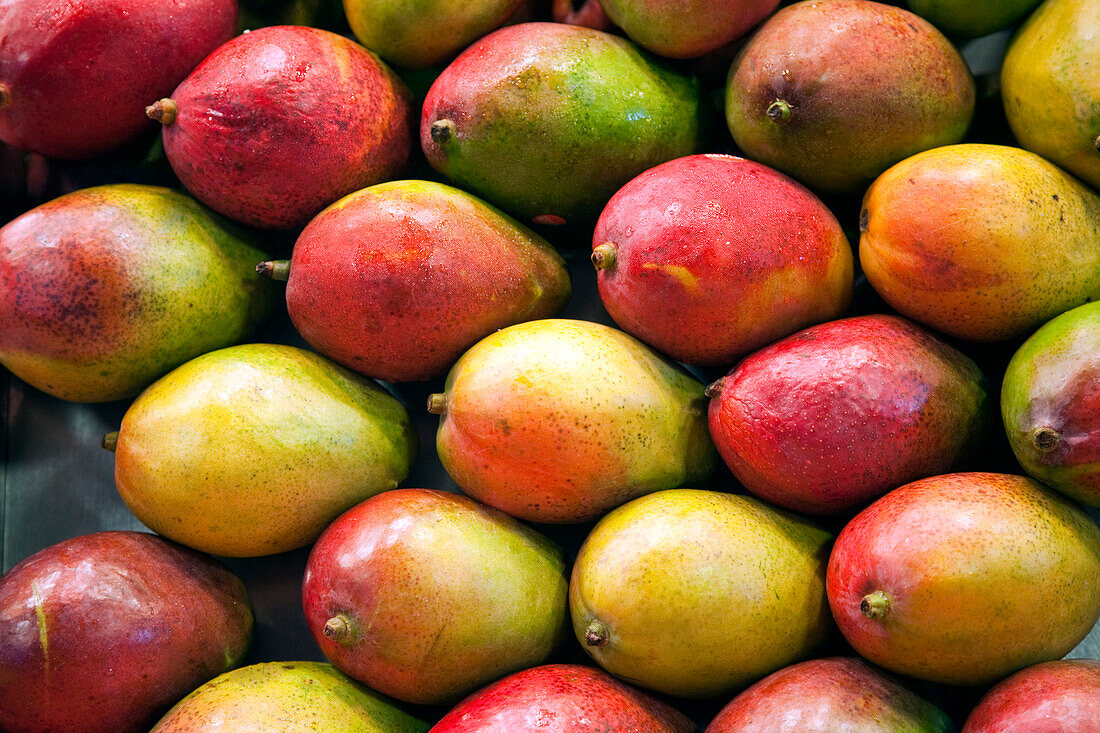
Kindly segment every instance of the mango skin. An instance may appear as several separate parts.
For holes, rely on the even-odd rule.
[[[839,534],[829,559],[827,581],[829,604],[842,634],[861,656],[885,669],[925,680],[956,685],[988,685],[1026,666],[1063,657],[1086,636],[1100,617],[1100,530],[1080,506],[1031,479],[1021,476],[987,473],[959,473],[926,478],[895,489],[856,516]],[[885,595],[885,609],[877,619],[863,613],[860,606],[877,592]]]
[[[966,132],[974,112],[975,84],[964,61],[952,44],[928,22],[901,8],[860,0],[807,0],[782,8],[757,30],[734,59],[727,82],[726,117],[733,139],[749,158],[785,172],[819,193],[859,193],[887,167],[919,151],[959,142]],[[767,112],[778,99],[790,105],[789,119],[775,122]]]
[[[946,334],[974,341],[998,341],[1018,336],[1071,308],[1100,298],[1100,196],[1037,155],[1017,148],[969,143],[926,151],[897,164],[877,179],[864,196],[859,253],[864,272],[876,292],[903,315]]]
[[[290,229],[301,227],[327,205],[360,188],[393,178],[403,169],[411,151],[413,114],[410,94],[401,80],[375,55],[349,39],[327,31],[297,26],[272,26],[242,34],[210,54],[171,94],[179,112],[162,130],[165,151],[174,172],[192,194],[212,208],[233,219],[259,228]]]
[[[508,673],[542,663],[565,635],[567,583],[565,557],[557,545],[501,512],[458,494],[426,489],[403,489],[381,494],[352,508],[329,526],[313,548],[307,564],[302,591],[306,621],[321,650],[336,667],[378,691],[404,701],[421,704],[449,703]],[[346,639],[328,638],[323,630],[330,619],[341,616],[349,629]]]
[[[1072,659],[1042,663],[1026,668],[1001,681],[986,693],[972,710],[963,727],[962,733],[1001,733],[1005,731],[1089,731],[1100,718],[1100,660]]]
[[[837,219],[812,192],[774,169],[729,155],[695,155],[673,160],[646,171],[619,190],[605,206],[593,234],[593,250],[615,248],[610,265],[596,264],[600,298],[618,326],[680,362],[701,365],[729,365],[739,356],[807,326],[841,316],[852,300],[854,255]]]
[[[529,23],[503,28],[474,43],[443,71],[430,89],[423,105],[420,130],[421,145],[430,164],[457,184],[522,219],[549,216],[569,221],[594,217],[614,192],[634,176],[659,163],[695,152],[702,142],[699,82],[640,51],[626,39],[579,26],[548,23]],[[453,131],[432,134],[433,123],[453,122]]]
[[[1041,0],[908,0],[907,4],[912,11],[930,22],[945,33],[965,37],[975,37],[987,35],[1009,27],[1024,17],[1043,1]]]
[[[197,686],[237,665],[249,647],[254,618],[244,584],[220,563],[148,533],[109,531],[76,537],[41,550],[14,567],[0,579],[0,729],[7,731],[63,731],[67,733],[144,732],[166,709]]]
[[[1001,411],[1010,446],[1025,471],[1035,479],[1087,505],[1100,506],[1100,303],[1089,303],[1069,311],[1047,323],[1021,345],[1007,365],[1001,393]]]
[[[522,731],[537,730],[541,733],[611,733],[619,731],[654,733],[691,733],[697,730],[692,721],[666,704],[640,692],[599,669],[573,664],[554,664],[535,667],[512,674],[472,694],[453,708],[432,729],[432,733],[485,733],[489,731]]]
[[[327,731],[333,733],[425,733],[430,726],[399,709],[389,701],[343,674],[329,664],[299,661],[260,663],[225,673],[196,689],[176,704],[153,728],[150,733],[195,733],[199,731],[221,731],[225,733],[252,731]]]
[[[1001,87],[1005,113],[1012,131],[1022,147],[1032,151],[1078,177],[1096,189],[1100,189],[1100,84],[1096,70],[1100,63],[1100,45],[1096,40],[1100,30],[1100,7],[1088,0],[1049,0],[1038,7],[1014,36],[1006,50],[1001,72]]]
[[[316,350],[363,374],[392,382],[423,380],[442,374],[473,344],[494,331],[517,322],[553,316],[565,303],[572,288],[563,260],[548,242],[525,226],[469,194],[446,185],[424,181],[401,181],[376,185],[343,198],[313,219],[295,243],[286,291],[287,308],[297,330]]]
[[[714,470],[718,458],[706,427],[703,385],[634,338],[602,324],[562,319],[548,319],[515,325],[486,337],[463,355],[448,374],[436,446],[442,465],[466,494],[517,517],[536,522],[565,523],[590,520],[637,495],[704,481]]]
[[[682,697],[706,698],[726,695],[786,665],[807,657],[826,639],[832,628],[825,596],[825,567],[831,535],[805,519],[774,508],[754,498],[704,490],[676,489],[647,495],[615,509],[597,523],[578,552],[570,580],[569,597],[574,632],[582,647],[607,671],[635,685]],[[594,622],[605,630],[606,643],[594,644],[585,639]]]
[[[425,2],[418,0],[344,0],[344,7],[350,26],[360,42],[387,61],[402,67],[417,69],[444,63],[473,42],[499,27],[523,4],[524,0],[432,0]]]
[[[984,376],[974,361],[918,326],[895,316],[869,315],[817,325],[746,356],[722,381],[710,404],[708,418],[711,433],[722,457],[740,482],[754,494],[783,507],[808,514],[850,514],[899,485],[953,469],[961,459],[977,450],[987,432],[989,406]]]
[[[81,190],[50,201],[20,216],[0,229],[0,362],[27,383],[60,399],[83,402],[100,402],[132,397],[160,376],[197,355],[232,344],[246,337],[273,310],[277,290],[255,274],[255,262],[266,257],[223,221],[190,198],[167,188],[117,183]]]
[[[342,511],[379,492],[394,488],[408,475],[418,446],[406,409],[375,383],[311,352],[283,345],[248,344],[208,353],[179,367],[144,391],[124,414],[115,449],[115,480],[120,496],[139,520],[159,533],[188,546],[222,556],[249,557],[288,551],[309,543]]]
[[[635,43],[652,52],[662,56],[679,59],[694,58],[716,50],[738,39],[774,11],[780,0],[682,0],[673,3],[666,0],[601,0],[601,5],[611,21],[622,29]]]
[[[829,733],[836,730],[851,733],[948,733],[956,729],[944,712],[903,685],[900,680],[882,672],[861,659],[837,657],[805,661],[779,670],[741,693],[723,708],[706,729],[704,733]]]
[[[128,142],[154,126],[142,113],[146,105],[172,91],[208,54],[233,36],[238,9],[236,0],[177,0],[169,3],[138,0],[11,0],[0,7],[0,84],[8,88],[11,101],[0,105],[0,139],[9,144],[55,158],[76,159],[99,155]]]

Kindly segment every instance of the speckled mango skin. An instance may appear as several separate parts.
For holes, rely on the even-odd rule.
[[[147,533],[111,531],[78,536],[44,549],[15,566],[0,579],[0,729],[7,731],[63,731],[67,733],[136,733],[146,730],[164,711],[197,686],[237,665],[250,645],[254,618],[244,584],[218,562]]]
[[[895,489],[857,515],[839,534],[829,560],[827,582],[830,608],[843,635],[861,656],[886,669],[925,680],[958,685],[987,685],[1025,666],[1063,657],[1086,636],[1100,616],[1100,530],[1080,506],[1029,478],[1005,474],[961,473],[926,478]],[[861,614],[861,600],[877,591],[886,595],[888,607],[880,619]]]
[[[422,380],[441,375],[474,343],[498,329],[522,321],[551,317],[566,303],[572,287],[563,260],[549,243],[522,224],[471,195],[449,186],[425,181],[397,181],[370,187],[341,199],[313,219],[295,243],[286,290],[287,308],[297,330],[316,350],[365,375],[393,382]]]
[[[908,0],[907,4],[912,11],[924,18],[941,30],[952,35],[966,37],[977,37],[987,35],[1009,27],[1024,17],[1043,0]]]
[[[650,0],[601,0],[601,5],[612,22],[619,27],[636,43],[646,49],[661,56],[680,59],[695,58],[716,50],[738,39],[770,14],[780,4],[778,0]]]
[[[490,731],[537,731],[541,733],[691,733],[697,730],[691,720],[667,705],[634,689],[599,669],[575,664],[556,664],[541,666],[515,673],[474,693],[457,705],[432,728],[432,733],[486,733]]]
[[[706,427],[704,385],[629,335],[601,324],[563,319],[548,319],[515,325],[486,337],[463,355],[448,374],[436,446],[443,467],[467,494],[520,518],[535,522],[567,523],[593,519],[634,496],[703,481],[714,469],[718,458]]]
[[[1072,659],[1047,662],[1029,667],[1005,679],[989,690],[972,710],[963,727],[962,733],[1004,733],[1008,731],[1048,731],[1072,733],[1087,733],[1100,719],[1100,660]]]
[[[1001,72],[1002,99],[1009,124],[1021,146],[1047,159],[1096,188],[1100,188],[1100,149],[1096,143],[1100,133],[1100,82],[1096,70],[1100,63],[1100,6],[1089,0],[1051,0],[1038,7],[1016,34],[1007,48]]]
[[[781,9],[757,30],[734,59],[727,83],[726,118],[734,140],[747,157],[783,171],[819,193],[858,193],[889,166],[922,150],[959,142],[966,132],[974,112],[975,83],[962,57],[950,42],[927,21],[903,9],[864,0],[806,0]],[[790,105],[790,118],[780,124],[769,117],[768,108],[778,99]]]
[[[163,187],[117,184],[86,189],[63,196],[27,212],[0,229],[0,362],[27,383],[65,401],[100,402],[132,397],[160,376],[194,356],[235,343],[248,335],[276,304],[277,290],[255,274],[255,263],[266,256],[191,198]]]
[[[263,731],[349,733],[425,733],[430,726],[399,709],[386,699],[344,675],[330,664],[298,661],[260,663],[225,673],[196,689],[175,705],[153,728],[150,733],[191,733],[204,732],[241,733]]]
[[[859,254],[865,275],[878,294],[903,315],[948,335],[975,341],[996,341],[1018,336],[1069,309],[1100,298],[1100,196],[1037,155],[1020,149],[994,145],[968,144],[928,150],[895,165],[874,182],[864,197]]]
[[[833,627],[826,604],[824,571],[831,535],[805,519],[774,508],[753,498],[711,491],[678,489],[643,496],[612,511],[596,525],[578,552],[570,582],[570,609],[576,638],[601,667],[628,682],[660,692],[689,698],[707,698],[725,696],[787,665],[807,657],[825,640]],[[585,644],[586,631],[595,620],[605,625],[608,641],[603,647]]]
[[[937,707],[908,689],[898,680],[857,658],[836,657],[805,661],[779,670],[741,693],[722,709],[706,729],[705,733],[882,733],[948,733],[956,729],[947,715]]]
[[[105,153],[133,139],[154,125],[144,116],[144,106],[171,92],[204,57],[232,37],[238,9],[236,0],[11,0],[0,7],[0,84],[8,88],[11,102],[0,106],[0,139],[16,147],[61,159],[85,158]]]
[[[522,219],[549,215],[567,220],[594,218],[613,193],[634,176],[659,163],[695,152],[701,143],[699,83],[640,51],[626,39],[579,26],[549,23],[529,23],[503,28],[474,43],[443,71],[430,89],[424,103],[420,129],[421,145],[430,164],[457,184]],[[454,122],[453,133],[441,142],[432,138],[431,126],[442,119]]]
[[[337,519],[315,544],[307,564],[302,593],[306,621],[323,654],[338,668],[378,691],[404,701],[421,704],[448,704],[506,674],[542,663],[563,638],[567,622],[567,572],[564,555],[556,544],[501,512],[458,494],[426,489],[403,489],[384,493],[358,505]],[[342,614],[350,627],[350,637],[342,642],[325,637],[323,630],[328,620]]]
[[[667,162],[636,177],[614,195],[601,214],[593,235],[593,248],[608,244],[615,248],[613,264],[596,268],[601,299],[618,326],[673,358],[688,364],[729,366],[737,357],[807,326],[841,316],[851,302],[853,286],[853,253],[836,217],[810,191],[783,174],[757,163],[729,155],[693,155]]]
[[[419,69],[446,62],[473,42],[502,25],[522,4],[523,0],[344,0],[344,8],[351,28],[361,43],[389,62],[405,68]]]
[[[987,435],[990,413],[984,376],[972,360],[918,326],[895,316],[871,315],[840,320],[815,326],[746,356],[720,383],[721,387],[709,405],[708,422],[718,450],[739,481],[754,494],[788,509],[813,514],[850,514],[899,485],[950,470]]]
[[[1001,412],[1009,442],[1015,455],[1030,476],[1085,504],[1100,507],[1100,303],[1090,303],[1071,310],[1047,323],[1028,339],[1013,356],[1007,367],[1001,393]],[[1051,447],[1036,444],[1036,431],[1051,429],[1059,435]]]
[[[395,177],[403,168],[411,151],[413,114],[410,94],[398,77],[375,55],[349,39],[327,31],[297,26],[272,26],[238,36],[207,57],[170,96],[179,108],[175,120],[163,128],[164,149],[175,173],[190,192],[212,208],[233,219],[261,228],[288,229],[304,226],[317,212],[348,193]]]
[[[188,546],[214,554],[235,557],[269,555],[307,545],[342,511],[379,492],[394,488],[407,476],[418,447],[408,414],[396,399],[373,382],[311,352],[284,345],[248,344],[212,352],[184,364],[146,389],[125,413],[117,438],[115,480],[120,496],[138,519],[156,532]]]

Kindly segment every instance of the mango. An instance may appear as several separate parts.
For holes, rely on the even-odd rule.
[[[557,545],[503,513],[457,494],[428,489],[404,489],[380,494],[352,508],[329,526],[314,546],[307,564],[302,590],[306,623],[325,656],[339,669],[376,690],[403,701],[424,704],[453,703],[466,694],[509,673],[542,663],[565,636],[567,583],[565,557]]]
[[[420,129],[421,143],[429,164],[457,184],[518,217],[554,224],[595,217],[612,194],[632,177],[660,163],[695,152],[702,140],[699,82],[644,53],[624,38],[578,26],[549,23],[526,23],[498,30],[471,45],[440,74],[425,98]]]
[[[1049,0],[1038,7],[1012,39],[1006,50],[1001,72],[1001,90],[1005,113],[1013,132],[1021,146],[1036,153],[1083,180],[1094,188],[1100,188],[1100,82],[1095,71],[1100,64],[1100,45],[1096,40],[1100,30],[1100,6],[1091,0]]]
[[[688,364],[729,366],[737,357],[807,326],[841,316],[851,302],[853,286],[852,250],[836,218],[814,194],[783,174],[751,161],[728,155],[693,155],[664,163],[634,178],[611,198],[601,214],[593,234],[593,258],[601,300],[618,326],[677,360]]]
[[[522,4],[523,0],[428,0],[343,0],[348,21],[357,39],[388,62],[402,67],[418,69],[446,62],[473,42],[502,25]]]
[[[785,172],[819,193],[859,193],[887,167],[919,151],[959,142],[966,132],[974,112],[975,83],[963,59],[949,41],[928,22],[903,9],[866,0],[806,0],[784,8],[767,20],[751,37],[731,64],[727,85],[726,118],[734,140],[747,157]]]
[[[833,629],[825,597],[825,567],[831,535],[803,518],[779,510],[753,498],[703,490],[680,489],[657,492],[634,500],[612,511],[597,523],[579,550],[570,579],[569,600],[574,632],[579,642],[601,667],[630,683],[671,695],[699,698],[724,696],[785,666],[811,656]]]
[[[1010,445],[1019,462],[1030,476],[1085,504],[1100,507],[1100,303],[1089,303],[1069,311],[1041,327],[1013,355],[1006,370],[1001,393],[1001,411]]]
[[[1082,507],[1027,477],[992,473],[957,473],[926,478],[895,489],[858,514],[838,535],[828,563],[827,587],[830,608],[844,637],[863,658],[889,670],[925,680],[956,685],[987,685],[1029,665],[1061,658],[1085,638],[1100,616],[1100,530]]]
[[[198,688],[177,703],[153,728],[151,733],[196,733],[200,731],[218,731],[222,733],[245,733],[251,731],[324,731],[332,733],[425,733],[431,726],[396,707],[393,703],[349,678],[328,664],[315,662],[268,662],[253,665],[225,673]]]
[[[828,733],[835,730],[850,733],[877,733],[881,731],[896,733],[950,733],[956,729],[945,712],[907,687],[898,679],[879,670],[861,659],[850,657],[833,657],[797,663],[773,673],[737,696],[721,710],[706,729],[704,733]]]
[[[982,144],[968,144],[927,150],[896,165],[879,177],[865,194],[861,216],[860,260],[870,285],[899,313],[948,335],[975,341],[995,341],[1019,336],[1067,310],[1100,297],[1100,196],[1036,154],[1015,148]]]
[[[572,286],[563,260],[546,240],[515,220],[469,194],[446,185],[424,181],[401,181],[376,185],[343,198],[313,219],[296,241],[289,267],[286,297],[288,311],[296,329],[317,351],[363,374],[392,382],[423,380],[442,374],[474,343],[498,329],[522,321],[552,316],[565,304]]]
[[[79,402],[100,402],[132,397],[159,377],[193,357],[240,341],[265,319],[275,303],[273,286],[257,277],[253,265],[265,255],[244,239],[238,230],[185,195],[160,187],[115,183],[70,193],[31,210],[0,228],[0,363],[32,386],[60,398]]]
[[[331,32],[299,26],[273,26],[243,34],[217,48],[183,80],[170,97],[148,100],[147,114],[161,123],[165,151],[173,170],[189,192],[215,210],[235,220],[260,228],[291,229],[302,227],[323,208],[357,189],[393,178],[404,168],[411,150],[413,110],[409,91],[396,75],[372,53],[347,38]]]
[[[839,320],[809,328],[750,355],[710,388],[709,427],[721,455],[739,481],[753,494],[786,508],[810,514],[850,514],[903,483],[950,470],[962,460],[975,454],[988,436],[989,408],[985,378],[974,361],[918,326],[895,316],[872,315]]]
[[[549,319],[514,325],[486,337],[464,354],[449,372],[443,393],[429,396],[429,410],[441,416],[435,444],[442,465],[465,493],[517,517],[536,522],[568,523],[589,520],[638,495],[702,481],[712,473],[718,459],[706,428],[703,385],[640,342],[616,329],[586,321]]]
[[[184,694],[239,663],[250,644],[254,618],[246,590],[242,582],[219,562],[145,532],[105,531],[71,538],[33,554],[0,578],[0,729],[7,731],[64,731],[68,733],[137,733],[147,728]]]
[[[969,38],[987,35],[1008,28],[1023,18],[1042,2],[1042,0],[907,0],[909,8],[947,34]]]
[[[125,412],[119,431],[109,441],[115,452],[115,482],[121,498],[143,524],[178,542],[214,554],[233,557],[266,555],[295,549],[315,540],[325,526],[343,511],[378,492],[394,488],[408,475],[418,446],[408,414],[396,399],[375,383],[316,354],[287,345],[249,344],[211,352],[182,365],[146,389]]]
[[[1100,718],[1100,661],[1091,659],[1068,659],[1042,663],[1024,669],[999,682],[979,700],[966,720],[962,733],[1002,733],[1006,731],[1037,731],[1046,729],[1060,731],[1088,731]]]
[[[699,57],[728,45],[745,34],[775,10],[780,0],[737,0],[722,2],[699,0],[671,3],[658,0],[601,0],[601,5],[610,20],[624,31],[635,43],[652,52],[662,56],[681,59]]]

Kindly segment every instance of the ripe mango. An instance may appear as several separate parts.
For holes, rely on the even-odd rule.
[[[1015,148],[981,143],[936,148],[913,156],[885,171],[866,192],[861,216],[860,259],[868,281],[887,302],[905,316],[950,335],[976,341],[995,341],[1017,336],[1067,310],[1100,297],[1100,196],[1038,155]]]
[[[961,733],[1004,733],[1008,731],[1080,731],[1084,733],[1095,727],[1100,718],[1100,659],[1068,659],[1041,663],[1024,669],[1001,681],[986,693],[972,710],[965,723]]]
[[[709,0],[689,0],[671,3],[666,0],[601,0],[601,5],[610,20],[642,47],[661,56],[682,59],[699,57],[728,45],[745,34],[775,10],[780,0],[726,0],[720,3]]]

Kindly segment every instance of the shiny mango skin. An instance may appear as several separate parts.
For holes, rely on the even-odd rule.
[[[781,9],[757,29],[734,59],[727,82],[726,119],[734,140],[747,157],[790,175],[818,193],[861,193],[874,178],[891,165],[922,150],[961,141],[970,124],[975,104],[975,84],[964,60],[952,44],[928,22],[903,9],[865,0],[804,0]],[[788,118],[772,119],[777,100],[789,105]]]
[[[597,280],[602,302],[620,327],[672,358],[688,364],[729,366],[737,357],[805,327],[841,316],[851,302],[853,286],[853,253],[839,223],[826,206],[806,188],[777,171],[746,159],[725,155],[693,155],[664,163],[635,177],[612,197],[601,214],[593,235],[593,250],[615,248],[610,264],[597,264]]]
[[[239,663],[249,648],[255,619],[243,582],[217,561],[146,532],[104,531],[71,538],[35,553],[0,577],[0,729],[7,731],[63,731],[67,733],[141,733],[182,696]]]
[[[977,451],[987,433],[989,404],[984,376],[974,361],[918,326],[895,316],[869,315],[819,324],[750,354],[717,383],[709,409],[709,428],[721,455],[743,486],[759,497],[791,510],[811,514],[851,514],[901,484],[953,469],[962,458]]]
[[[1100,661],[1092,659],[1067,659],[1038,664],[1024,669],[1001,681],[986,693],[973,708],[962,729],[962,733],[1004,733],[1008,731],[1060,731],[1085,733],[1095,727],[1100,717]]]
[[[635,43],[656,54],[666,57],[681,59],[698,57],[719,49],[741,37],[772,13],[779,4],[779,0],[681,0],[675,3],[665,0],[601,0],[601,5],[611,21],[622,29]]]
[[[301,593],[307,626],[324,655],[348,675],[391,697],[416,704],[453,704],[467,694],[511,672],[541,664],[564,638],[567,625],[567,564],[562,550],[550,540],[499,511],[459,494],[436,490],[412,488],[383,493],[353,507],[330,525],[314,545],[306,567]],[[325,633],[330,620],[340,616],[347,631],[343,638]]]
[[[902,684],[900,680],[855,657],[832,657],[801,662],[781,669],[741,693],[723,708],[706,729],[706,733],[869,733],[950,733],[956,730],[946,713]]]
[[[144,391],[125,412],[117,438],[115,473],[116,486],[124,502],[145,526],[184,545],[222,556],[249,557],[288,551],[312,542],[338,514],[374,494],[396,487],[408,474],[418,446],[407,412],[390,394],[374,383],[316,354],[287,345],[247,344],[208,353],[177,368]]]
[[[423,380],[445,373],[467,348],[494,331],[520,321],[551,317],[564,305],[572,288],[563,260],[546,240],[505,214],[457,188],[426,181],[399,181],[376,185],[342,198],[313,219],[295,243],[286,290],[288,312],[298,332],[319,352],[363,374],[392,382]]]
[[[829,603],[840,630],[859,655],[885,669],[924,680],[955,685],[988,685],[1026,666],[1063,657],[1086,637],[1100,616],[1100,530],[1081,506],[1027,477],[992,473],[955,473],[926,478],[895,489],[858,514],[838,535],[829,559],[827,581]]]
[[[413,112],[410,92],[395,74],[371,52],[351,40],[330,32],[301,26],[269,26],[238,36],[209,55],[170,95],[178,110],[162,133],[166,155],[179,180],[197,198],[229,218],[260,228],[289,229],[301,227],[326,206],[357,189],[393,178],[403,169],[411,151]]]
[[[1005,113],[1011,128],[1021,146],[1036,153],[1078,177],[1096,189],[1100,189],[1100,76],[1095,72],[1100,63],[1100,6],[1090,0],[1048,0],[1037,9],[1014,36],[1006,50],[1001,72],[1001,87]]]
[[[399,709],[393,703],[348,677],[328,663],[298,661],[260,663],[227,672],[199,687],[177,703],[153,728],[150,733],[179,733],[255,731],[325,731],[329,733],[425,733],[430,726]]]
[[[514,325],[486,337],[465,353],[448,373],[436,446],[442,465],[466,494],[519,518],[535,522],[567,523],[593,519],[634,496],[706,480],[717,464],[717,454],[706,428],[704,386],[630,335],[601,324],[563,319],[547,319]]]
[[[987,35],[1009,27],[1024,17],[1043,1],[1041,0],[907,0],[907,4],[912,11],[930,22],[945,33],[969,38]]]
[[[1008,363],[1001,392],[1001,411],[1010,445],[1025,471],[1035,479],[1087,505],[1100,507],[1100,303],[1094,302],[1075,308],[1048,322],[1024,342]]]
[[[692,733],[697,730],[692,721],[666,704],[639,691],[599,669],[575,664],[552,664],[535,667],[512,674],[472,694],[449,711],[432,729],[432,733],[486,733],[490,731],[538,731],[542,733]]]
[[[550,216],[567,221],[594,217],[615,191],[634,176],[659,163],[694,152],[701,145],[701,102],[698,82],[641,51],[624,38],[581,27],[550,23],[527,23],[501,29],[474,43],[440,74],[425,98],[420,127],[421,145],[430,164],[453,181],[521,219]],[[444,134],[439,130],[446,120],[454,125]]]
[[[859,253],[865,276],[876,291],[901,314],[948,335],[974,341],[998,341],[1020,335],[1067,310],[1100,297],[1100,196],[1034,153],[1005,146],[968,144],[927,150],[892,167],[876,180],[864,196]]]
[[[0,139],[16,147],[60,159],[86,158],[103,154],[138,137],[154,126],[144,115],[145,106],[172,91],[208,54],[233,36],[238,10],[237,0],[9,0],[0,4],[0,85],[8,89],[8,101],[0,104]]]
[[[166,188],[131,184],[116,184],[84,189],[52,200],[18,217],[0,229],[0,363],[29,384],[60,399],[83,402],[102,402],[132,397],[163,374],[195,356],[243,340],[274,307],[277,290],[255,274],[255,263],[266,256],[225,222],[185,195]]]
[[[404,68],[417,69],[445,63],[473,42],[499,27],[523,4],[523,0],[389,0],[344,0],[344,8],[350,25],[358,40],[388,62]]]
[[[680,697],[705,698],[725,696],[787,665],[810,656],[833,630],[825,597],[825,567],[831,535],[805,519],[779,510],[754,498],[705,490],[677,489],[645,495],[613,510],[596,524],[578,552],[570,582],[570,607],[576,639],[602,668],[632,684]],[[590,643],[589,631],[604,635],[605,643]]]

